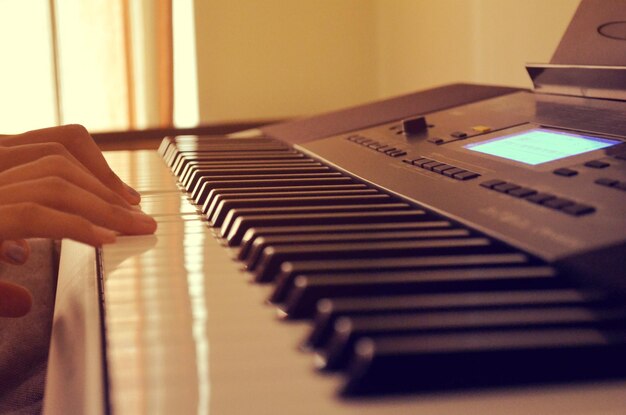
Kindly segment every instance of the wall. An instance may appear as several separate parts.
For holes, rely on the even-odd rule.
[[[530,87],[524,68],[525,62],[548,62],[580,0],[297,0],[195,0],[199,87],[200,117],[203,122],[270,117],[290,117],[320,112],[451,82],[471,82]]]
[[[273,0],[195,0],[198,62],[200,118],[206,122],[246,118],[289,117],[331,109],[369,100],[376,96],[376,65],[374,0],[317,0],[313,1]]]
[[[379,45],[378,68],[379,96],[386,96],[446,83],[461,81],[527,87],[532,87],[524,68],[525,63],[537,62],[548,63],[580,0],[462,0],[396,0],[390,1],[380,0],[377,4],[377,16]]]

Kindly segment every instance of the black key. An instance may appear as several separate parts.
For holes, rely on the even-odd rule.
[[[224,162],[225,161],[213,162],[203,162],[205,161],[187,163],[176,176],[178,177],[181,184],[186,187],[191,179],[191,175],[196,171],[204,171],[214,169],[236,169],[239,171],[253,169],[262,169],[269,168],[276,169],[278,168],[323,167],[322,164],[311,159],[301,159],[299,160],[271,160]]]
[[[302,345],[303,349],[308,350],[323,347],[331,336],[335,322],[341,316],[353,317],[395,315],[430,311],[494,310],[543,308],[558,306],[583,306],[590,307],[599,305],[604,298],[596,294],[586,293],[571,289],[554,289],[552,290],[488,292],[480,292],[402,296],[325,299],[320,300],[317,305],[313,328]]]
[[[317,196],[321,197],[338,196],[348,196],[367,195],[382,194],[374,189],[368,189],[363,186],[350,188],[354,185],[348,185],[344,186],[310,186],[313,190],[302,189],[304,187],[289,187],[284,190],[277,188],[255,188],[244,191],[233,191],[233,189],[222,189],[227,191],[218,191],[213,199],[207,198],[203,207],[203,211],[209,219],[214,213],[218,206],[224,202],[228,202],[241,200],[262,198],[266,199],[300,197],[304,198]],[[330,190],[334,187],[338,190]]]
[[[353,317],[340,317],[335,325],[334,332],[325,349],[318,351],[316,361],[320,369],[333,370],[345,368],[356,341],[363,337],[378,338],[404,336],[411,336],[441,332],[496,332],[528,329],[570,327],[574,328],[589,327],[624,327],[626,312],[622,309],[592,309],[576,306],[558,306],[538,309],[480,310],[448,311],[444,312],[424,312],[400,315]]]
[[[302,178],[282,178],[266,179],[244,180],[211,181],[203,183],[201,187],[198,195],[194,200],[196,204],[202,206],[212,190],[233,188],[270,187],[279,187],[283,186],[287,187],[296,186],[309,186],[313,185],[318,186],[327,185],[350,184],[354,183],[353,179],[341,175],[337,173],[330,173],[322,176]]]
[[[260,282],[273,281],[278,273],[283,262],[298,260],[310,260],[355,259],[372,257],[385,258],[427,255],[450,255],[462,253],[484,253],[497,252],[498,247],[492,245],[490,240],[486,238],[462,238],[460,239],[442,239],[374,242],[356,242],[348,245],[339,243],[331,243],[311,245],[279,246],[270,246],[264,250],[255,269],[255,281]]]
[[[282,207],[260,208],[245,208],[231,209],[227,214],[220,229],[221,236],[225,236],[229,234],[232,226],[241,218],[244,219],[249,216],[259,216],[263,215],[268,216],[278,216],[283,215],[287,216],[295,214],[314,214],[337,213],[353,212],[356,214],[366,212],[380,212],[409,210],[412,207],[406,203],[386,203],[372,203],[337,205],[311,206]]]
[[[432,216],[428,215],[423,210],[405,210],[382,212],[361,212],[339,213],[311,214],[260,215],[237,218],[234,222],[228,235],[224,235],[229,245],[234,246],[239,244],[243,236],[247,230],[253,227],[282,226],[287,226],[298,225],[307,223],[311,225],[352,224],[365,224],[422,221],[433,220]]]
[[[445,390],[492,385],[521,384],[538,381],[543,382],[583,380],[588,381],[595,378],[624,376],[626,372],[626,361],[622,358],[626,352],[626,335],[623,330],[601,330],[589,328],[563,328],[559,329],[532,329],[504,331],[430,334],[400,338],[363,339],[355,346],[355,356],[348,373],[348,379],[342,390],[343,395],[368,395],[389,392],[399,393],[408,391]]]
[[[210,214],[219,202],[223,200],[233,200],[251,197],[270,197],[274,196],[279,197],[293,195],[319,195],[346,194],[374,194],[379,192],[377,190],[368,188],[363,184],[352,183],[354,184],[311,185],[263,187],[237,188],[218,188],[213,190],[208,194],[202,209],[203,213]]]
[[[311,167],[267,167],[245,168],[220,168],[222,167],[195,169],[189,176],[189,180],[183,184],[186,189],[190,191],[194,189],[199,181],[203,178],[222,177],[226,179],[230,176],[237,177],[248,176],[246,177],[257,176],[270,177],[278,175],[308,174],[315,173],[327,173],[331,171],[327,166],[313,166]]]
[[[323,298],[327,298],[394,295],[499,290],[519,290],[560,288],[564,287],[564,281],[556,276],[555,271],[548,267],[529,267],[452,269],[407,272],[359,274],[329,274],[316,276],[298,275],[294,281],[294,289],[290,291],[285,303],[280,305],[280,309],[284,316],[292,319],[309,318],[313,315],[318,301]]]
[[[306,275],[310,276],[330,274],[347,274],[356,273],[363,275],[379,272],[424,271],[425,270],[450,268],[454,269],[483,267],[494,267],[506,265],[517,266],[528,264],[529,258],[521,253],[500,253],[498,254],[454,255],[442,255],[405,258],[369,258],[356,260],[351,259],[312,261],[295,261],[282,264],[281,271],[276,280],[276,286],[269,300],[274,303],[280,303],[285,301],[295,287],[294,282],[299,275]]]
[[[384,232],[336,233],[314,234],[278,236],[263,236],[256,238],[251,248],[247,257],[241,258],[246,263],[248,270],[254,270],[255,265],[261,256],[264,249],[271,246],[316,244],[340,242],[344,244],[349,244],[368,241],[373,242],[411,240],[439,238],[464,237],[469,236],[469,231],[462,229],[446,229],[442,230],[429,230]]]
[[[423,222],[397,223],[350,224],[338,225],[330,225],[308,226],[306,224],[299,226],[282,226],[265,228],[263,227],[249,229],[243,236],[239,253],[238,258],[242,260],[247,257],[249,251],[258,237],[270,237],[275,236],[288,238],[299,235],[309,235],[353,233],[386,232],[416,231],[427,229],[450,228],[452,224],[447,221],[425,221]]]
[[[235,200],[224,200],[219,203],[212,215],[208,217],[209,221],[212,225],[217,227],[221,226],[228,213],[233,209],[240,209],[251,208],[262,214],[262,208],[274,207],[278,208],[283,207],[295,207],[335,205],[365,204],[369,204],[390,202],[394,200],[389,195],[380,193],[379,194],[353,195],[311,196],[268,198],[250,198]]]

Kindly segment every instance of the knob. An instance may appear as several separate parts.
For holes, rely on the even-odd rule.
[[[426,131],[428,127],[426,120],[424,116],[419,117],[413,118],[405,120],[404,119],[402,123],[404,132],[407,135],[418,134]]]

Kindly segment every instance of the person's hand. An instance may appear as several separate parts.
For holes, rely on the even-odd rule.
[[[94,141],[83,127],[73,125],[33,131],[18,135],[0,137],[0,260],[17,265],[27,261],[29,250],[24,238],[39,237],[58,239],[69,238],[95,246],[113,242],[117,233],[130,235],[149,234],[156,230],[156,222],[132,205],[139,203],[140,197],[138,193],[121,181],[109,167]],[[10,314],[12,310],[28,310],[30,306],[30,294],[21,287],[0,283],[0,316]]]

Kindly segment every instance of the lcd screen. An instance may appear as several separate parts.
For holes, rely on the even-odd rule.
[[[536,165],[612,146],[620,143],[620,141],[544,129],[534,129],[510,135],[465,145],[463,148],[532,165]]]

